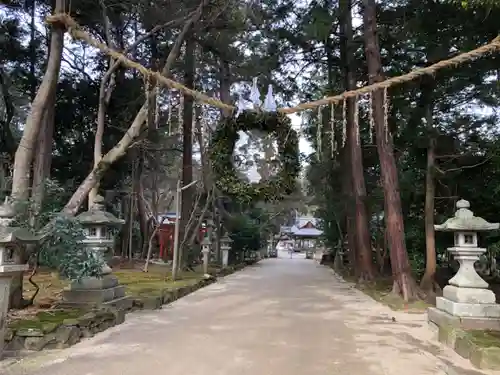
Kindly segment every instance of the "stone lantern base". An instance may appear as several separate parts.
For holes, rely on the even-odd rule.
[[[483,329],[500,331],[500,305],[495,303],[495,295],[491,290],[483,288],[467,288],[448,285],[443,290],[443,297],[436,297],[436,308],[428,308],[428,321],[439,326],[447,325],[461,328],[467,330],[483,330]]]
[[[432,307],[427,309],[428,320],[429,324],[435,327],[453,327],[460,328],[464,330],[487,330],[500,331],[500,319],[496,318],[465,316],[456,316],[434,307]]]
[[[10,288],[13,276],[17,275],[21,272],[28,270],[28,265],[21,265],[13,264],[11,265],[0,265],[0,361],[3,358],[4,340],[5,329],[7,328],[7,316],[9,301],[10,292]]]
[[[108,306],[112,306],[121,309],[127,309],[132,307],[132,300],[125,295],[125,286],[119,284],[118,279],[112,273],[99,278],[84,278],[79,282],[72,282],[69,287],[63,291],[63,301],[60,305],[68,307],[92,308]]]
[[[483,329],[500,330],[500,305],[496,304],[494,293],[488,289],[488,283],[482,279],[473,266],[481,255],[485,253],[487,249],[478,247],[478,232],[496,230],[500,228],[500,223],[490,223],[482,218],[474,216],[473,212],[469,210],[470,206],[469,202],[465,200],[459,200],[456,204],[457,210],[452,218],[446,220],[443,224],[434,226],[436,231],[452,232],[454,236],[454,246],[447,249],[460,264],[459,269],[453,278],[449,279],[449,284],[443,290],[443,296],[436,299],[436,307],[428,309],[428,319],[430,323],[439,326],[449,325],[466,329]]]

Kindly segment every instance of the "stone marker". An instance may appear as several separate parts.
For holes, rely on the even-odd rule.
[[[228,267],[229,257],[229,252],[231,248],[232,239],[225,232],[224,236],[222,236],[220,240],[221,244],[222,256],[222,265],[223,269]]]
[[[209,256],[211,251],[211,246],[212,244],[210,239],[207,234],[203,239],[201,243],[203,258],[203,271],[204,275],[208,275]]]
[[[490,223],[482,218],[474,216],[468,201],[461,200],[456,203],[457,210],[454,217],[447,220],[441,225],[435,225],[435,231],[454,232],[454,247],[447,249],[460,264],[460,268],[454,277],[449,280],[449,284],[443,290],[443,296],[436,299],[436,308],[428,308],[428,321],[439,326],[448,325],[460,327],[467,329],[489,329],[500,330],[500,305],[495,303],[495,294],[488,289],[488,285],[477,273],[473,264],[479,259],[480,255],[486,252],[486,248],[478,248],[478,231],[489,231],[498,229],[500,225],[496,223]]]

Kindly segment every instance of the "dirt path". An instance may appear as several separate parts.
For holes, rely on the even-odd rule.
[[[302,257],[290,259],[285,254],[282,258],[266,260],[196,292],[159,311],[129,315],[124,323],[66,350],[40,354],[0,370],[0,374],[19,375],[130,375],[148,374],[189,375],[402,375],[474,375],[495,373],[477,371],[465,360],[433,340],[425,321],[425,316],[394,313],[335,277],[330,270]]]

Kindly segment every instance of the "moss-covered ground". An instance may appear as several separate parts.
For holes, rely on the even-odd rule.
[[[84,313],[79,310],[64,310],[54,309],[55,305],[61,300],[62,290],[68,286],[68,281],[59,279],[57,274],[48,270],[40,270],[32,279],[40,288],[34,306],[18,311],[14,310],[9,312],[8,325],[12,328],[37,328],[42,329],[45,325],[54,323],[61,324],[65,319],[76,318]],[[161,295],[163,290],[173,290],[185,286],[193,285],[203,278],[203,272],[201,266],[194,270],[181,273],[176,281],[171,280],[170,267],[151,264],[147,273],[142,271],[142,265],[138,264],[128,269],[116,269],[114,272],[121,284],[126,286],[126,292],[129,296],[136,297]],[[31,297],[36,289],[28,281],[28,275],[25,276],[24,289],[25,298]],[[209,273],[214,274],[218,269],[211,266]]]
[[[16,319],[9,322],[9,328],[16,330],[23,329],[40,329],[45,331],[49,331],[63,323],[67,319],[76,319],[84,313],[80,310],[76,309],[69,309],[67,310],[53,310],[39,311],[31,315],[27,315],[20,319]]]
[[[500,332],[496,331],[469,331],[467,332],[470,336],[471,341],[478,346],[484,348],[496,347],[500,348]]]

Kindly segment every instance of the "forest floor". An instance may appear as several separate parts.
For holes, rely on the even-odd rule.
[[[113,274],[117,276],[121,284],[126,286],[126,293],[133,297],[137,297],[154,294],[165,289],[173,289],[188,285],[194,284],[203,278],[203,272],[201,266],[196,268],[193,272],[185,272],[181,274],[179,279],[174,282],[171,278],[170,267],[161,265],[150,264],[147,273],[143,272],[144,262],[136,262],[138,263],[117,265],[114,268]],[[61,301],[62,290],[68,285],[68,281],[61,280],[56,273],[42,269],[33,277],[33,281],[38,285],[40,289],[33,306],[20,310],[10,310],[8,314],[7,321],[9,326],[16,326],[20,324],[22,320],[45,319],[51,322],[67,318],[73,314],[79,314],[79,311],[70,311],[66,310],[62,312],[55,308],[57,303]],[[28,282],[29,274],[25,274],[24,289],[24,294],[25,298],[30,298],[35,291],[35,287]],[[209,269],[210,273],[216,271],[216,269]]]
[[[346,280],[356,285],[357,288],[367,294],[374,299],[388,306],[394,310],[402,310],[409,313],[420,313],[425,312],[428,307],[435,306],[435,297],[442,295],[442,289],[448,284],[448,280],[452,278],[456,272],[449,268],[438,268],[436,275],[436,282],[439,289],[436,294],[430,296],[425,300],[418,300],[407,303],[401,297],[397,296],[392,293],[393,281],[391,276],[378,278],[373,282],[361,285],[356,283],[356,278],[348,273],[342,273],[342,277]],[[485,279],[489,284],[489,288],[495,293],[497,302],[500,303],[500,286],[499,279]]]
[[[371,298],[334,274],[329,268],[318,265],[315,261],[297,257],[292,260],[283,255],[277,259],[267,259],[195,292],[173,303],[162,310],[131,313],[123,323],[65,350],[39,353],[2,369],[0,363],[0,372],[12,375],[114,375],[135,375],[141,373],[162,373],[166,371],[171,375],[235,375],[276,375],[280,374],[295,375],[353,374],[376,375],[466,375],[499,374],[499,372],[479,371],[452,350],[435,341],[433,332],[428,328],[425,314],[409,314],[402,311],[395,311]]]
[[[392,291],[393,285],[392,278],[380,278],[370,284],[357,285],[355,287],[371,297],[375,300],[387,306],[396,311],[403,311],[407,313],[413,313],[417,314],[424,313],[428,307],[433,306],[433,304],[428,302],[429,301],[418,300],[410,302],[406,302],[399,296],[395,295]],[[347,275],[341,275],[345,280],[351,283],[355,284],[355,278]]]

